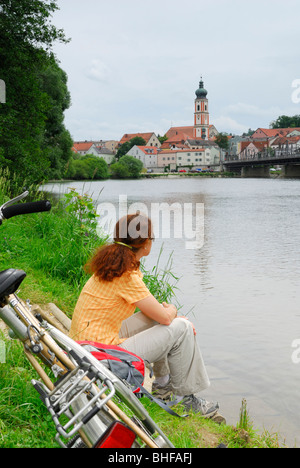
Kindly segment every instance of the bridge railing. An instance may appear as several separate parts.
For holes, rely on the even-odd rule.
[[[280,160],[286,158],[300,158],[300,147],[299,149],[293,150],[288,149],[288,150],[283,149],[279,149],[272,152],[266,151],[259,152],[246,155],[226,155],[223,162],[244,161],[255,161],[268,160],[268,159],[273,161],[277,159]]]

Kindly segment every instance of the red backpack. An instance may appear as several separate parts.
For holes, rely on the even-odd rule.
[[[100,343],[88,341],[77,341],[82,346],[104,365],[114,374],[121,379],[129,383],[137,397],[144,395],[156,403],[170,414],[179,417],[186,417],[187,415],[180,416],[169,407],[177,403],[175,401],[168,404],[158,398],[156,398],[143,387],[145,372],[145,363],[142,358],[116,345],[108,345]]]
[[[128,382],[133,388],[133,393],[139,393],[141,389],[137,386],[139,385],[143,386],[145,374],[145,362],[138,356],[116,345],[108,345],[100,343],[87,341],[79,341],[78,343],[82,346],[89,352],[119,378]]]

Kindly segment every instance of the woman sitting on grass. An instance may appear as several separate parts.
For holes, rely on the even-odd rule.
[[[152,221],[139,213],[120,218],[115,228],[114,243],[100,248],[88,264],[88,270],[92,275],[82,290],[73,314],[70,335],[73,339],[93,341],[100,343],[117,345],[139,356],[144,360],[154,364],[155,379],[153,389],[159,397],[166,399],[172,394],[186,408],[207,417],[213,417],[218,409],[216,405],[194,395],[209,387],[209,380],[196,339],[195,327],[184,317],[178,317],[176,306],[166,303],[160,304],[150,292],[144,283],[140,268],[140,259],[150,254],[153,238]],[[140,312],[134,314],[137,307]]]

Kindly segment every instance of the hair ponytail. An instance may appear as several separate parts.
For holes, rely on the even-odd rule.
[[[138,212],[136,214],[124,216],[117,222],[114,233],[114,243],[100,248],[87,264],[85,268],[88,273],[93,274],[100,279],[107,281],[111,281],[116,277],[121,277],[125,272],[135,270],[139,268],[140,263],[136,258],[135,254],[145,243],[152,235],[152,224],[150,219]]]

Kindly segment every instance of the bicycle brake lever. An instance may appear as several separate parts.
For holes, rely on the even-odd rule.
[[[0,212],[4,209],[13,204],[21,200],[26,197],[29,193],[29,191],[26,191],[24,192],[18,196],[10,200],[3,204],[0,208]]]
[[[3,213],[3,210],[16,202],[20,201],[21,200],[26,197],[29,193],[30,192],[26,190],[25,192],[24,192],[20,195],[10,200],[3,204],[0,208],[0,225],[2,224],[3,216],[2,211]]]

